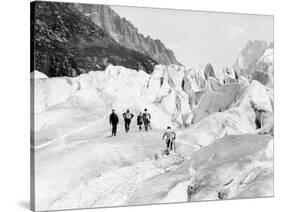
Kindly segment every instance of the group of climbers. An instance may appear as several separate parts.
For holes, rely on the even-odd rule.
[[[144,125],[145,132],[146,131],[148,131],[148,128],[152,129],[150,123],[151,116],[148,112],[146,108],[145,107],[143,114],[141,111],[140,113],[137,117],[137,124],[139,128],[139,130],[142,130],[142,125]],[[110,113],[109,121],[112,126],[112,136],[116,136],[117,126],[119,122],[119,119],[117,114],[116,114],[114,109],[113,108],[111,115]],[[131,120],[132,120],[134,116],[135,115],[131,113],[129,109],[128,109],[123,115],[124,120],[125,132],[128,133],[130,129]]]
[[[152,116],[148,113],[147,109],[144,109],[144,110],[143,114],[142,112],[138,115],[137,120],[137,125],[139,126],[139,130],[142,130],[142,125],[144,125],[145,132],[146,131],[148,131],[148,128],[152,129],[150,121],[151,117]]]
[[[162,137],[162,140],[165,140],[166,144],[166,148],[163,154],[168,155],[172,149],[175,153],[175,147],[176,133],[172,130],[170,126],[168,126]],[[138,129],[142,131],[142,124],[144,127],[144,131],[148,131],[149,128],[152,129],[151,124],[151,116],[147,109],[145,107],[144,112],[140,112],[138,116],[137,117],[137,121]],[[112,125],[112,136],[116,136],[117,128],[119,121],[118,115],[116,114],[114,108],[111,113],[109,119],[110,125]],[[123,115],[124,120],[125,132],[128,133],[130,129],[131,120],[132,120],[134,116],[135,115],[131,113],[129,109],[127,109],[127,110]]]

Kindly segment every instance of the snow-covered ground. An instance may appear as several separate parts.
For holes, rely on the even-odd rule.
[[[180,66],[167,66],[157,65],[151,75],[141,71],[137,71],[111,65],[104,71],[91,72],[74,78],[63,77],[49,78],[37,72],[32,73],[32,84],[35,90],[34,97],[34,137],[36,192],[36,210],[42,210],[115,206],[133,204],[149,204],[153,203],[210,200],[218,199],[218,191],[223,199],[250,197],[272,196],[273,167],[272,160],[273,136],[257,134],[263,132],[271,132],[273,127],[273,91],[255,80],[249,84],[245,83],[221,84],[211,77],[206,81],[193,69],[188,70]],[[178,153],[167,156],[160,155],[166,146],[161,138],[166,126],[171,126],[177,131],[176,149]],[[152,130],[148,132],[137,131],[136,115],[146,107],[152,117]],[[120,120],[116,137],[110,137],[110,129],[108,117],[114,107]],[[135,114],[129,133],[125,133],[122,114],[127,108]],[[262,129],[256,129],[256,115],[252,103],[257,109],[265,111],[266,115]],[[187,186],[192,186],[195,190],[188,199]],[[198,93],[202,93],[198,104],[192,105]]]

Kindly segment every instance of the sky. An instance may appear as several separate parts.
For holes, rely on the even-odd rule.
[[[233,65],[239,54],[249,40],[264,40],[269,42],[273,41],[273,16],[254,15],[238,14],[190,11],[186,10],[177,10],[146,8],[131,7],[111,6],[121,17],[124,17],[128,20],[145,36],[149,35],[151,38],[161,40],[167,48],[173,51],[178,61],[187,67],[193,67],[197,68],[205,65],[208,61],[213,65],[215,69],[221,69],[224,67]]]

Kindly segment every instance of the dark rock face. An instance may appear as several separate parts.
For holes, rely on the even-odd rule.
[[[76,6],[82,13],[91,18],[92,21],[98,25],[105,31],[113,37],[115,41],[122,45],[126,47],[143,53],[149,56],[158,62],[158,63],[167,65],[174,64],[181,65],[176,59],[173,52],[165,47],[163,43],[159,39],[154,40],[149,37],[145,37],[139,33],[137,28],[134,25],[124,18],[121,18],[110,6],[104,5],[77,4],[76,4]]]
[[[108,64],[119,65],[137,70],[141,69],[150,74],[157,62],[148,56],[144,54],[125,47],[116,42],[112,37],[96,24],[78,10],[74,4],[69,3],[47,2],[33,2],[31,5],[31,12],[32,18],[31,25],[32,29],[31,36],[31,41],[34,48],[34,69],[42,72],[50,76],[75,76],[83,72],[87,72],[91,70],[104,70]]]

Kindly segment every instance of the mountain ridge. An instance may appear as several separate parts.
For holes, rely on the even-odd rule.
[[[256,80],[269,87],[273,89],[273,85],[274,65],[273,67],[274,59],[274,42],[269,42],[262,40],[250,40],[242,50],[237,58],[233,67],[235,71],[241,75],[246,77],[252,80]]]
[[[172,50],[165,47],[161,40],[157,39],[153,39],[149,36],[144,36],[130,21],[125,18],[121,18],[117,12],[108,5],[77,4],[75,4],[79,11],[80,11],[91,19],[95,23],[107,32],[120,44],[128,48],[130,48],[140,52],[146,54],[161,64],[168,65],[172,64],[181,65],[177,60]]]
[[[125,47],[116,42],[110,35],[84,15],[75,7],[73,3],[43,2],[33,2],[31,5],[33,16],[31,27],[33,34],[31,40],[34,47],[35,70],[41,71],[49,76],[74,76],[93,70],[104,70],[108,64],[118,65],[137,70],[145,70],[148,74],[152,72],[154,66],[158,63],[150,57],[142,53]]]
[[[274,44],[273,42],[269,42],[262,40],[249,40],[239,54],[233,66],[235,70],[242,74],[243,75],[251,75],[257,68],[260,69],[265,69],[268,67],[258,67],[259,60],[261,59],[265,52],[269,49],[273,49]]]

